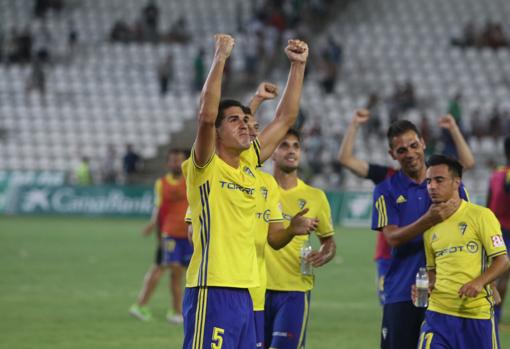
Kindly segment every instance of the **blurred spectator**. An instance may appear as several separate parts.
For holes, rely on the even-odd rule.
[[[379,136],[383,135],[382,129],[381,118],[381,102],[379,97],[377,93],[374,92],[369,95],[367,103],[365,107],[370,113],[370,117],[367,123],[367,127],[362,129],[367,133],[367,136],[374,135]]]
[[[489,121],[489,128],[488,126],[489,135],[495,139],[501,138],[503,125],[501,114],[498,106],[494,106]]]
[[[329,94],[333,93],[335,89],[336,80],[337,76],[337,66],[331,58],[327,50],[324,50],[321,55],[321,59],[318,66],[318,71],[320,84],[325,94]]]
[[[119,42],[126,43],[132,40],[133,36],[132,35],[131,29],[129,26],[125,21],[121,20],[117,20],[113,25],[112,29],[110,33],[110,40],[115,42]]]
[[[504,32],[501,23],[496,23],[488,22],[486,25],[482,34],[482,45],[490,47],[496,49],[507,46],[507,40]]]
[[[459,38],[453,38],[451,42],[453,46],[454,45],[462,47],[466,47],[478,45],[478,36],[477,29],[475,25],[472,21],[470,21],[464,26],[462,34],[463,35]]]
[[[79,34],[73,22],[69,22],[69,29],[67,39],[67,45],[68,55],[70,56],[74,55],[75,52],[78,44],[79,38]]]
[[[73,175],[75,184],[78,185],[82,185],[84,186],[93,184],[90,166],[90,162],[88,157],[84,156],[85,157],[82,157],[81,161],[75,169]]]
[[[34,5],[33,9],[35,17],[40,18],[44,17],[48,10],[52,9],[53,10],[59,12],[57,11],[63,10],[62,9],[64,5],[62,0],[34,0]]]
[[[160,12],[159,8],[154,1],[149,1],[146,5],[142,10],[142,22],[144,35],[143,35],[146,40],[153,42],[157,41],[158,37],[159,14]]]
[[[488,21],[481,32],[478,30],[472,21],[469,21],[464,27],[462,35],[460,38],[453,38],[451,41],[452,45],[463,47],[488,47],[496,49],[508,46],[508,41],[502,25],[501,23]]]
[[[201,91],[205,80],[205,65],[204,60],[205,52],[203,48],[200,48],[195,58],[193,63],[194,71],[193,87],[194,91]]]
[[[126,152],[123,158],[123,167],[126,183],[129,184],[133,183],[133,178],[139,171],[141,167],[141,159],[139,155],[134,151],[132,145],[128,144],[126,147]]]
[[[105,155],[100,161],[100,174],[102,183],[107,184],[116,184],[118,180],[118,174],[119,174],[117,166],[117,155],[113,146],[109,144]]]
[[[36,58],[32,64],[30,73],[26,82],[25,89],[25,93],[27,101],[32,91],[36,91],[40,94],[43,104],[45,103],[46,85],[46,74],[44,68],[44,64],[41,60]]]
[[[188,26],[186,19],[181,15],[171,27],[168,34],[168,41],[173,42],[182,43],[186,43],[190,41],[192,37],[190,32]]]
[[[49,62],[51,58],[51,54],[52,36],[47,25],[43,22],[40,26],[38,26],[34,32],[33,37],[33,48],[36,58],[42,62],[45,63]]]
[[[449,101],[447,113],[451,115],[452,115],[456,122],[459,127],[461,127],[462,121],[462,113],[461,104],[462,94],[458,91],[453,98]]]
[[[160,88],[160,96],[165,96],[169,89],[169,85],[172,83],[174,75],[174,65],[173,56],[170,54],[168,54],[165,59],[163,59],[157,67],[157,71]]]
[[[473,112],[471,116],[471,136],[475,137],[479,140],[487,134],[486,131],[486,127],[484,123],[482,122],[481,113],[480,109],[476,108]]]
[[[18,32],[16,28],[11,28],[9,36],[7,40],[6,54],[8,63],[21,63],[21,64],[30,62],[32,55],[32,50],[33,40],[31,32],[29,27],[25,27],[23,31]]]

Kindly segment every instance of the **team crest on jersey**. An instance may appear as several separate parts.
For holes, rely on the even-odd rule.
[[[306,206],[307,202],[306,200],[302,199],[298,199],[298,206],[301,210],[302,209]]]
[[[464,222],[462,222],[458,224],[459,232],[462,234],[460,235],[464,235],[465,232],[467,228],[467,224]]]
[[[260,189],[261,193],[265,200],[267,200],[268,193],[268,189],[265,187],[264,186],[260,187]]]
[[[254,178],[255,178],[255,176],[251,170],[248,166],[245,166],[244,168],[244,172],[250,176]]]

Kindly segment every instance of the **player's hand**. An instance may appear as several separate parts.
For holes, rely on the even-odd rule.
[[[317,251],[312,251],[306,258],[307,262],[308,262],[315,268],[319,267],[327,263],[328,259],[326,255],[319,250],[320,251],[315,250]]]
[[[257,89],[255,96],[263,100],[270,100],[276,98],[278,95],[278,86],[274,84],[267,82],[263,82],[261,83],[260,83]]]
[[[369,120],[370,116],[370,112],[366,109],[362,108],[364,109],[357,109],[354,115],[353,114],[352,123],[353,123],[357,125],[363,124],[367,122]]]
[[[417,305],[416,304],[417,298],[417,292],[416,285],[414,284],[412,284],[411,291],[411,296],[413,304]],[[432,292],[433,286],[429,285],[428,292],[429,298]]]
[[[449,114],[445,116],[441,116],[438,121],[438,125],[442,128],[449,130],[451,130],[458,126],[455,120],[451,114]]]
[[[298,40],[289,40],[286,49],[285,47],[285,52],[290,61],[294,63],[306,63],[309,51],[308,46],[304,41]]]
[[[475,297],[482,291],[484,286],[481,282],[476,279],[469,282],[462,286],[458,292],[460,298],[461,297],[465,296],[468,297]]]
[[[235,44],[235,41],[233,37],[227,34],[217,34],[214,36],[215,42],[215,56],[223,59],[227,59],[230,55]]]
[[[502,301],[501,295],[500,294],[496,287],[492,287],[493,293],[493,297],[495,305],[500,305]]]
[[[434,225],[443,221],[449,217],[454,213],[455,213],[458,208],[458,200],[454,199],[451,199],[445,202],[436,203],[432,203],[428,210],[426,214],[430,217]]]
[[[319,222],[318,218],[309,218],[304,216],[309,210],[307,207],[299,212],[291,219],[290,224],[290,229],[294,235],[305,235],[317,229]]]

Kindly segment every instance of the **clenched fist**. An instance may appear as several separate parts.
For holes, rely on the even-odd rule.
[[[227,59],[230,55],[235,44],[235,41],[233,37],[227,34],[217,34],[214,36],[215,40],[215,56],[220,58]]]
[[[259,85],[256,92],[256,96],[264,100],[270,100],[276,98],[278,95],[278,89],[277,85],[271,83],[265,82],[263,82],[259,84]]]
[[[289,40],[286,49],[285,47],[285,52],[287,56],[291,62],[300,63],[306,63],[308,55],[309,49],[308,51],[308,46],[304,41],[298,40]]]

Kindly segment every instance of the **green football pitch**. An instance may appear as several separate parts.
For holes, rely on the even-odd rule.
[[[150,304],[155,317],[154,321],[143,323],[128,316],[128,308],[135,300],[145,272],[153,259],[154,239],[141,237],[140,232],[146,221],[130,219],[92,219],[61,217],[0,217],[0,349],[38,348],[65,349],[117,348],[122,349],[157,348],[180,348],[183,328],[166,323],[165,317],[169,301],[167,279],[160,285]],[[374,349],[378,347],[381,312],[375,294],[374,265],[371,259],[375,238],[367,229],[351,229],[339,228],[336,237],[338,248],[337,257],[329,264],[316,272],[316,286],[312,294],[310,323],[308,333],[308,348]],[[510,327],[502,326],[502,348],[510,348]],[[508,301],[503,323],[510,323],[510,302]]]

